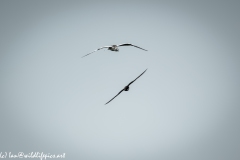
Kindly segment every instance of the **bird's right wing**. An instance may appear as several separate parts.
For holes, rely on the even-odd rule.
[[[116,45],[120,47],[121,46],[133,46],[140,49],[147,51],[147,50],[132,44],[128,43],[126,43],[122,44]]]
[[[125,90],[123,88],[118,94],[105,104],[105,105],[112,101],[115,97],[116,97],[123,91]]]
[[[139,75],[136,79],[129,83],[128,86],[130,85],[135,81],[146,72],[147,68],[143,73]]]
[[[106,46],[99,48],[90,53],[87,54],[82,57],[82,58],[89,55],[90,54],[95,52],[101,49],[111,47],[109,46]]]

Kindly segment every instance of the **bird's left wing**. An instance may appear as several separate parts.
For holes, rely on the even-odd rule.
[[[147,68],[143,73],[139,75],[136,79],[129,83],[128,86],[130,85],[135,81],[146,72]]]
[[[122,89],[118,94],[105,104],[105,105],[109,103],[110,102],[121,93],[124,89]]]
[[[124,44],[119,44],[118,47],[123,46],[133,46],[140,49],[147,51],[147,50],[132,44],[126,43]]]
[[[90,53],[86,54],[87,55],[82,56],[82,58],[89,55],[90,54],[95,52],[101,49],[111,47],[109,46],[105,46],[100,48],[99,48]]]

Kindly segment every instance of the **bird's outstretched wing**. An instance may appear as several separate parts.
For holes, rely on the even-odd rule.
[[[111,47],[109,46],[106,46],[99,48],[90,53],[87,54],[82,57],[82,58],[89,55],[90,54],[95,52],[101,49]]]
[[[139,75],[136,79],[129,83],[128,86],[129,86],[141,76],[145,73],[147,69],[143,72],[143,73]]]
[[[116,97],[123,91],[125,90],[123,88],[118,94],[105,104],[105,105],[112,101],[115,97]]]
[[[117,45],[118,47],[123,46],[133,46],[140,49],[147,51],[147,50],[132,44],[126,43],[125,44],[121,44]]]

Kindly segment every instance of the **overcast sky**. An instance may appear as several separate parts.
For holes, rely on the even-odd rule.
[[[20,1],[0,1],[0,128],[0,152],[26,153],[33,152],[41,152],[53,154],[59,154],[66,153],[66,159],[73,160],[149,160],[218,160],[222,159],[235,160],[240,160],[240,114],[240,38],[239,1],[176,1],[172,0],[160,1],[32,1],[24,0]],[[84,58],[82,56],[102,46],[122,43],[132,43],[148,50],[147,52],[134,47],[121,47],[119,53],[103,49]],[[109,104],[103,105],[147,68],[146,73],[130,86],[130,90],[122,93]]]

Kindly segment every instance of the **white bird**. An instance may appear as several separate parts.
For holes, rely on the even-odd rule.
[[[119,51],[118,47],[123,46],[133,46],[143,50],[148,51],[144,49],[132,44],[126,43],[122,44],[109,46],[105,46],[97,49],[92,52],[87,54],[82,57],[82,58],[86,56],[99,50],[104,48],[108,48],[108,50],[114,51],[118,52]]]

